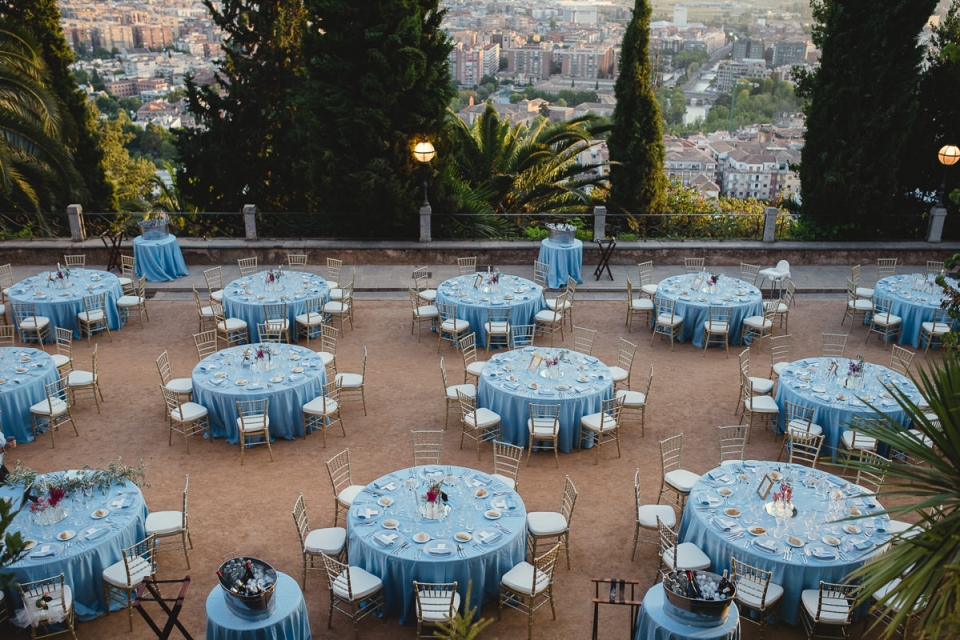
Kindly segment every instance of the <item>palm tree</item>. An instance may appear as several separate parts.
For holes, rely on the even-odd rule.
[[[48,89],[48,74],[37,45],[25,31],[7,21],[0,21],[0,206],[6,210],[37,212],[50,211],[54,205],[55,191],[52,185],[67,184],[73,188],[81,182],[64,142],[65,138],[61,114],[62,106],[54,93]]]
[[[862,580],[862,600],[867,602],[878,589],[899,576],[902,580],[879,604],[893,620],[885,632],[888,638],[916,612],[920,628],[925,638],[957,637],[960,630],[960,489],[960,365],[952,354],[946,353],[941,362],[935,362],[912,377],[929,404],[926,414],[900,389],[892,386],[888,388],[906,414],[913,428],[929,439],[930,445],[922,443],[923,438],[909,434],[907,428],[878,411],[886,420],[862,430],[902,454],[910,463],[884,459],[873,465],[858,460],[850,463],[853,468],[867,468],[886,477],[881,496],[903,498],[903,505],[885,510],[895,520],[911,514],[918,522],[915,536],[899,540],[890,550],[873,558],[850,578]]]
[[[511,126],[508,117],[502,120],[491,104],[470,127],[457,117],[452,118],[452,133],[456,176],[477,200],[484,202],[488,211],[498,213],[585,213],[593,202],[585,187],[604,184],[605,180],[597,170],[601,164],[579,165],[577,156],[595,144],[590,138],[598,131],[596,124],[599,119],[592,115],[558,123],[541,120],[531,129],[521,124]]]

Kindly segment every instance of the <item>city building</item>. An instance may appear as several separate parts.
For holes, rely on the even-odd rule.
[[[734,60],[726,61],[720,64],[717,71],[716,85],[718,90],[724,92],[730,91],[739,79],[744,78],[765,78],[768,74],[764,60],[748,59],[738,61]]]

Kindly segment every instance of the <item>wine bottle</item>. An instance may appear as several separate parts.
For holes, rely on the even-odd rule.
[[[724,570],[718,585],[718,594],[725,597],[729,596],[732,591],[732,585],[728,578],[728,570]]]
[[[695,573],[690,569],[687,573],[687,577],[690,584],[688,591],[688,597],[695,599],[703,599],[703,595],[701,590],[695,579]]]

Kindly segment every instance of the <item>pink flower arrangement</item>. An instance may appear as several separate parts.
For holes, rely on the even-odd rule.
[[[258,359],[262,359],[265,357],[265,353],[263,349],[264,348],[257,348],[256,352],[255,353],[255,357]]]
[[[66,496],[66,491],[59,487],[50,487],[47,496],[42,496],[30,505],[30,511],[34,513],[39,513],[51,507],[56,507]]]
[[[442,489],[442,480],[431,483],[424,496],[421,496],[429,503],[435,503],[441,500],[446,500],[446,496]]]
[[[499,282],[500,277],[499,273],[495,273],[494,275],[490,276],[490,277],[487,282],[489,284],[498,284]]]
[[[268,283],[272,283],[275,281],[275,277],[273,272],[271,271],[267,273],[266,280]]]
[[[708,278],[708,284],[712,286],[717,284],[717,283],[719,279],[719,274],[711,274]]]
[[[556,366],[559,364],[559,357],[557,356],[553,356],[555,357],[545,359],[544,364],[549,367]]]

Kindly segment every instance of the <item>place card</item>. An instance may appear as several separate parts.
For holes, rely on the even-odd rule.
[[[476,276],[473,286],[473,288],[478,289],[483,282],[483,275],[479,273]]]
[[[771,489],[774,485],[774,481],[769,474],[765,474],[763,478],[761,479],[756,491],[762,501],[766,499]]]
[[[530,361],[528,365],[528,369],[533,370],[537,370],[542,363],[543,359],[539,354],[533,354]]]

